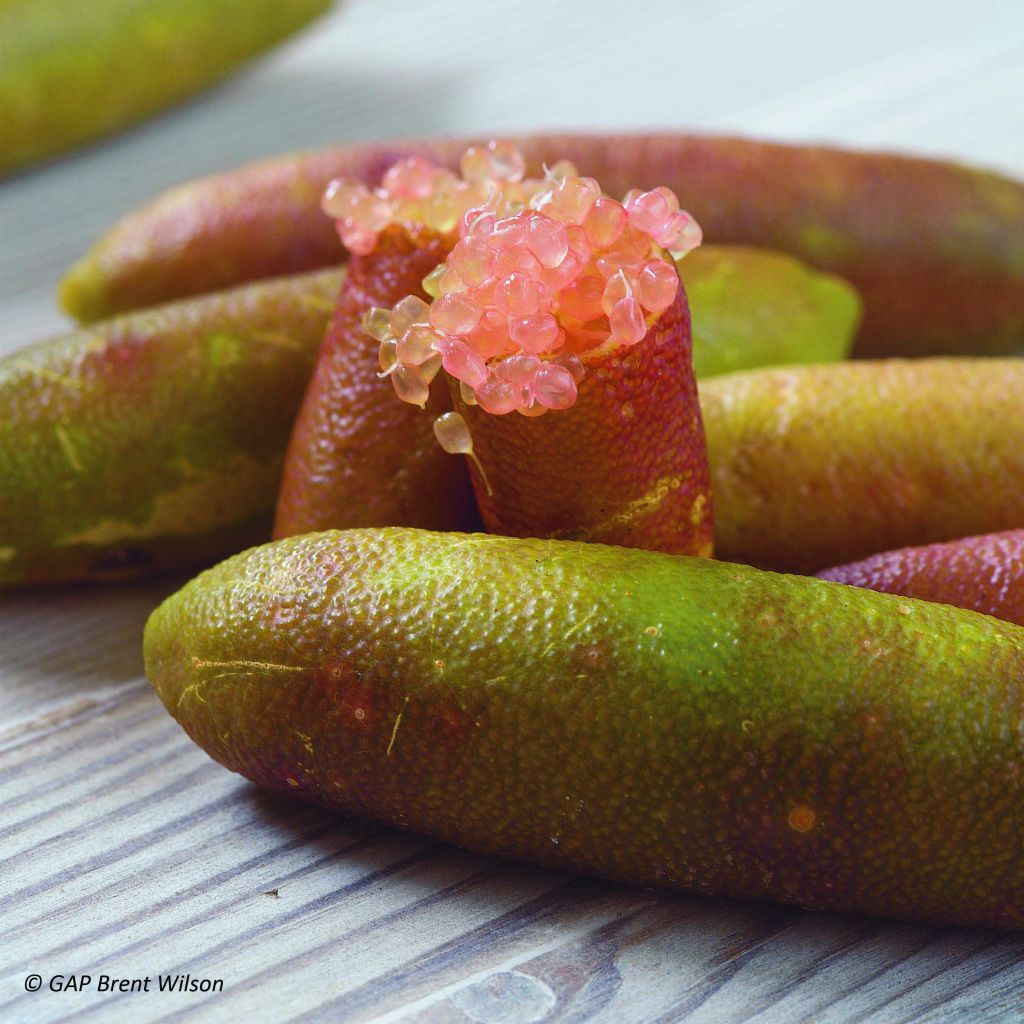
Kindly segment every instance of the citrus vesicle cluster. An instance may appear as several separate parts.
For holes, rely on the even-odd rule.
[[[581,176],[568,160],[547,168],[544,178],[526,179],[524,159],[514,147],[494,143],[466,150],[460,162],[460,175],[415,156],[392,165],[376,190],[350,181],[333,181],[324,196],[324,211],[336,219],[343,243],[356,255],[372,253],[382,232],[394,225],[419,225],[451,238],[451,254],[422,282],[431,302],[409,295],[390,309],[375,307],[365,313],[364,328],[380,345],[380,366],[403,401],[424,405],[432,378],[442,369],[460,383],[463,400],[495,415],[517,411],[530,417],[574,405],[586,361],[640,343],[657,317],[673,303],[680,284],[674,260],[699,245],[702,231],[668,188],[630,191],[621,202],[604,195],[595,179]]]

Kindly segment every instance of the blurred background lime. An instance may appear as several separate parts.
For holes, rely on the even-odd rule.
[[[326,11],[332,0],[0,0],[0,173],[61,152],[138,121],[215,82]]]

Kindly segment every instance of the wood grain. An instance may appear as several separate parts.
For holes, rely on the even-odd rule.
[[[147,614],[178,580],[130,588],[38,591],[0,597],[0,1020],[5,1022],[294,1021],[525,1024],[530,1021],[797,1024],[1024,1023],[1024,936],[925,927],[642,891],[487,858],[264,794],[209,761],[164,713],[141,675],[140,633]],[[869,0],[852,6],[799,0],[651,1],[633,18],[610,0],[523,1],[517,15],[530,31],[504,33],[495,48],[495,7],[450,0],[413,4],[357,0],[253,71],[170,115],[71,157],[4,182],[0,191],[0,353],[62,327],[50,296],[63,269],[118,215],[174,182],[267,154],[336,140],[540,127],[676,126],[889,147],[964,158],[1019,173],[1024,169],[1018,98],[1024,91],[1024,23],[1014,0],[959,5]],[[137,977],[184,973],[225,980],[222,994],[25,992],[24,979],[29,973]],[[567,59],[564,40],[579,30],[584,38]]]

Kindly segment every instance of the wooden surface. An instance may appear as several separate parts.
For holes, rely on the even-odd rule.
[[[639,891],[466,854],[420,837],[340,818],[263,794],[208,760],[163,712],[141,675],[140,634],[146,615],[174,580],[134,588],[46,591],[0,598],[0,1021],[407,1021],[500,1024],[552,1021],[852,1024],[856,1022],[1024,1022],[1024,938],[966,930],[938,929]],[[262,155],[342,139],[557,126],[682,126],[887,147],[965,158],[1019,174],[1024,170],[1024,22],[1019,1],[826,3],[807,0],[661,0],[635,5],[578,0],[366,2],[353,2],[246,75],[130,133],[0,184],[0,351],[13,349],[64,326],[49,297],[62,271],[111,220],[169,184]],[[130,979],[182,973],[224,981],[221,994],[98,993],[99,975]],[[52,976],[84,973],[95,979],[84,992],[47,990]],[[24,991],[30,973],[43,977],[43,992]]]

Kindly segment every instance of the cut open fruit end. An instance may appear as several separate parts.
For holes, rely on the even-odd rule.
[[[701,229],[668,188],[629,192],[620,203],[604,195],[595,179],[582,177],[568,160],[545,169],[544,178],[525,179],[525,162],[516,148],[495,142],[466,150],[460,162],[461,176],[415,156],[392,165],[375,191],[345,180],[330,183],[322,207],[336,220],[343,243],[355,254],[372,253],[381,232],[393,224],[425,227],[450,240],[450,255],[422,283],[431,303],[410,295],[390,309],[372,307],[363,318],[364,330],[379,343],[381,375],[389,376],[400,400],[423,406],[432,380],[442,370],[458,384],[462,400],[496,416],[516,411],[530,417],[573,406],[587,363],[640,343],[660,314],[673,303],[680,284],[674,260],[701,244]]]

